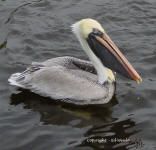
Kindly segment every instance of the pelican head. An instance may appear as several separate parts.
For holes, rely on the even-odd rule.
[[[72,25],[72,30],[78,39],[82,46],[84,50],[87,54],[92,62],[97,71],[98,76],[99,78],[99,82],[104,82],[108,77],[109,76],[106,67],[130,79],[135,80],[139,84],[142,80],[138,73],[135,70],[129,62],[121,52],[115,44],[106,33],[102,26],[95,20],[89,18],[87,19],[83,19],[76,23]]]

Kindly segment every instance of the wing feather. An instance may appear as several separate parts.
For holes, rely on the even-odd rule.
[[[17,73],[12,75],[9,79],[10,84],[27,89],[28,89],[34,92],[43,96],[50,97],[54,99],[58,99],[78,104],[87,104],[98,103],[98,101],[97,100],[106,98],[108,94],[108,89],[101,85],[97,83],[97,75],[90,72],[85,71],[85,69],[83,70],[76,66],[71,68],[71,64],[69,65],[73,59],[74,58],[68,58],[68,62],[66,59],[66,63],[62,63],[65,61],[65,57],[60,61],[58,66],[58,58],[55,59],[50,59],[46,61],[41,63],[36,62],[32,64],[36,66],[32,66],[28,68],[27,69],[27,70],[21,73]],[[86,64],[92,68],[93,68],[92,64],[86,61],[81,61],[78,59],[73,63],[75,63],[81,66],[82,63],[82,65]],[[103,104],[106,101],[102,101]]]

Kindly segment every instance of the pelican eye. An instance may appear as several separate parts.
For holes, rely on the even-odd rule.
[[[95,35],[100,36],[98,37],[103,37],[103,34],[105,34],[96,28],[93,28],[92,34],[93,33]]]

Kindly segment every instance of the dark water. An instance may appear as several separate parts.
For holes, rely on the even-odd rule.
[[[103,149],[125,150],[129,149],[152,150],[156,149],[156,61],[156,0],[88,0],[33,0],[0,0],[0,149],[4,150],[95,150]],[[141,75],[143,79],[143,83],[139,85],[133,82],[119,76],[117,80],[117,89],[116,94],[110,104],[97,106],[78,107],[61,103],[39,96],[28,91],[22,91],[8,85],[7,80],[11,73],[24,70],[27,65],[34,61],[42,61],[54,57],[68,55],[84,59],[88,59],[87,58],[76,39],[71,33],[70,26],[74,22],[87,17],[93,18],[99,21],[104,27],[107,32],[127,57]],[[118,142],[114,139],[127,139],[127,142]]]

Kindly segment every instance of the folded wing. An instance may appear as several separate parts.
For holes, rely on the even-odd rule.
[[[59,60],[54,60],[52,59],[42,63],[35,63],[25,71],[22,73],[17,73],[12,75],[9,79],[10,84],[27,89],[28,89],[40,95],[50,97],[54,99],[61,99],[65,101],[80,104],[86,104],[97,103],[97,100],[106,98],[108,93],[108,92],[106,88],[105,88],[101,85],[97,83],[97,75],[92,73],[85,70],[84,63],[87,63],[87,61],[82,62],[80,61],[79,63],[76,61],[69,60],[64,63],[60,62],[55,64],[54,62]],[[93,69],[91,64],[89,63],[87,64],[90,66],[89,70]],[[81,65],[83,69],[78,68],[80,67]],[[68,63],[72,63],[72,65],[70,64]],[[75,67],[73,66],[77,64]]]

